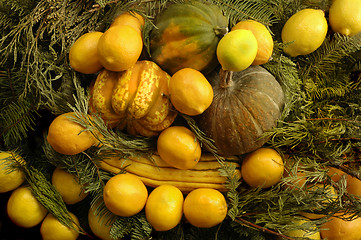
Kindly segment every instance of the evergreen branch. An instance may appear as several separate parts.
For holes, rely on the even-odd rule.
[[[62,199],[60,194],[54,187],[44,176],[41,172],[34,168],[30,166],[29,168],[25,168],[26,175],[26,179],[30,186],[34,195],[48,211],[64,225],[79,232],[79,233],[84,234],[85,232],[79,225],[75,225],[80,229],[75,228],[74,225],[75,223],[69,213],[65,204]]]
[[[329,36],[325,41],[322,46],[316,51],[308,55],[306,60],[305,58],[300,59],[300,63],[302,63],[300,75],[304,80],[308,76],[312,76],[316,75],[318,79],[321,79],[331,72],[331,73],[337,70],[340,70],[340,64],[346,57],[350,57],[352,53],[353,53],[361,49],[361,45],[359,44],[361,40],[361,33],[354,35],[356,36],[349,37],[336,33],[331,40]],[[349,71],[346,68],[345,71]]]
[[[111,4],[115,4],[119,2],[120,0],[100,1],[99,0],[96,2],[100,2],[93,5],[91,10],[88,11],[91,12],[97,11],[102,8],[103,8],[107,5]]]
[[[235,221],[244,226],[251,227],[256,229],[262,232],[269,233],[276,236],[286,239],[291,240],[295,240],[295,239],[279,233],[266,228],[260,226],[254,223],[248,221],[242,218],[238,217]]]
[[[144,212],[142,212],[130,217],[118,217],[117,219],[112,225],[110,232],[112,239],[118,239],[123,238],[126,236],[130,236],[132,240],[133,239],[147,239],[149,238],[152,231],[152,227],[151,226],[147,221]]]
[[[16,145],[17,144],[27,137],[28,130],[32,130],[35,125],[35,115],[39,115],[33,105],[27,102],[23,101],[24,102],[14,102],[9,105],[4,109],[2,109],[2,113],[0,116],[0,125],[1,127],[0,138],[2,138],[6,146]]]
[[[270,26],[277,21],[276,20],[273,14],[274,14],[273,10],[267,2],[254,0],[252,1],[228,0],[213,0],[213,2],[219,6],[225,12],[225,16],[229,16],[230,27],[233,27],[238,21],[252,19],[260,22],[267,26]]]

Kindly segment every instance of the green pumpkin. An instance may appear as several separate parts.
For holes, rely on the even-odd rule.
[[[217,45],[220,39],[228,30],[228,20],[223,14],[220,8],[214,5],[194,1],[189,3],[173,4],[168,7],[161,13],[157,17],[154,23],[156,27],[151,31],[150,51],[152,60],[170,74],[172,74],[181,69],[187,67],[192,68],[207,73],[214,69],[218,63],[216,55],[216,51]]]

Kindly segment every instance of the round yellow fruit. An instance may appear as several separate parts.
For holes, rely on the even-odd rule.
[[[254,20],[245,20],[237,23],[231,30],[232,31],[239,29],[243,29],[250,30],[254,35],[257,41],[258,51],[257,49],[257,54],[253,62],[252,61],[252,65],[259,65],[267,63],[271,58],[273,51],[274,44],[272,36],[268,29],[267,30],[266,26],[261,23]]]
[[[242,163],[241,170],[242,177],[249,186],[254,187],[268,188],[274,185],[280,181],[283,175],[284,170],[284,166],[282,157],[274,150],[270,148],[260,148],[248,154],[247,154]]]
[[[227,204],[225,199],[221,192],[217,190],[208,188],[199,188],[190,192],[186,197],[184,201],[183,210],[185,218],[189,221],[191,225],[201,228],[209,228],[215,226],[219,224],[226,218],[227,214]]]
[[[156,231],[167,231],[177,226],[181,219],[183,215],[183,204],[184,200],[182,192],[176,187],[171,185],[162,185],[155,188],[149,195],[145,208],[145,212],[147,220]]]
[[[122,13],[116,17],[110,26],[111,27],[123,25],[126,25],[132,27],[139,32],[140,35],[145,22],[144,17],[137,13],[137,12],[132,11],[128,11]]]
[[[100,61],[103,66],[108,70],[117,72],[126,70],[133,66],[138,60],[141,54],[143,46],[143,42],[141,34],[137,30],[132,27],[125,25],[120,25],[112,27],[105,31],[99,40],[98,45],[98,52]]]
[[[73,221],[73,225],[75,229],[70,228],[64,225],[56,218],[50,213],[49,212],[43,221],[40,228],[40,232],[43,240],[75,240],[78,238],[79,234],[79,230],[78,225],[79,227],[79,221],[77,217],[77,216],[70,212],[69,213]]]
[[[72,120],[71,117],[75,117],[75,112],[69,112],[58,116],[53,120],[49,127],[47,138],[48,142],[56,152],[67,155],[73,155],[77,154],[86,150],[98,142],[96,138],[90,131],[84,131],[84,127],[77,123]]]
[[[71,67],[76,71],[86,74],[92,74],[96,73],[102,69],[103,67],[100,62],[98,54],[98,44],[99,40],[103,33],[101,32],[90,32],[84,34],[74,42],[70,49],[69,54],[69,62]]]
[[[211,105],[213,98],[213,90],[211,85],[203,74],[197,70],[190,68],[183,68],[172,75],[169,83],[169,87],[170,99],[173,105],[178,111],[187,115],[192,116],[198,115],[202,113]]]
[[[157,150],[162,160],[169,164],[171,166],[180,169],[191,169],[197,164],[200,159],[201,155],[201,147],[199,142],[195,134],[191,130],[186,127],[182,126],[171,126],[162,131],[158,137],[157,144]]]
[[[334,0],[329,10],[329,23],[333,31],[348,36],[353,36],[361,31],[361,0]]]
[[[361,218],[359,217],[356,218],[350,221],[347,221],[342,219],[338,217],[332,217],[331,216],[330,221],[323,223],[320,228],[321,232],[321,235],[322,239],[333,240],[357,240],[361,239]]]
[[[62,197],[63,201],[67,204],[74,204],[79,202],[83,200],[88,194],[84,192],[84,190],[82,186],[74,175],[58,167],[53,171],[52,178],[52,183],[53,185],[60,194]]]
[[[295,221],[294,222],[295,226],[300,226],[303,224],[310,224],[310,221],[312,225],[312,229],[309,230],[311,231],[307,231],[302,229],[297,229],[289,231],[283,234],[289,237],[306,238],[310,239],[319,240],[321,239],[320,231],[319,230],[315,224],[312,224],[311,220],[307,219],[300,219]]]
[[[243,29],[237,29],[228,33],[219,41],[216,52],[217,58],[222,67],[223,70],[232,71],[241,71],[247,68],[252,64],[256,57],[258,49],[257,40],[252,31]]]
[[[304,9],[299,11],[290,17],[285,24],[282,29],[281,36],[283,43],[288,44],[284,49],[285,53],[292,57],[309,54],[313,52],[321,46],[326,36],[328,29],[328,25],[323,11],[314,9]]]
[[[116,218],[117,217],[113,214],[107,214],[103,216],[99,215],[96,211],[97,205],[93,207],[89,208],[88,215],[88,223],[91,230],[94,235],[103,240],[113,240],[110,235],[110,231],[113,224]]]
[[[22,186],[14,190],[11,194],[8,200],[7,205],[7,213],[10,220],[20,227],[29,228],[33,227],[39,224],[45,217],[48,212],[46,208],[36,199],[32,192],[30,188],[26,186]]]
[[[132,174],[127,173],[125,174],[120,174],[116,175],[109,179],[104,188],[103,192],[103,196],[104,202],[107,208],[113,213],[118,216],[127,217],[135,215],[143,209],[146,203],[148,196],[148,192],[146,187],[142,181],[137,176]]]
[[[0,193],[3,193],[11,191],[19,187],[25,180],[25,175],[23,171],[19,168],[20,164],[24,164],[25,163],[21,156],[18,155],[12,152],[0,152]]]

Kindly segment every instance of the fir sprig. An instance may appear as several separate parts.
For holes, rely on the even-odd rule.
[[[34,168],[30,166],[31,167],[25,168],[27,182],[30,186],[34,195],[51,214],[59,220],[62,224],[83,234],[85,233],[80,226],[76,224],[70,215],[64,202],[59,192],[55,188],[44,176],[41,172]]]
[[[13,102],[2,109],[2,113],[0,116],[0,139],[3,139],[5,147],[10,147],[15,146],[21,142],[22,140],[27,138],[28,132],[30,130],[32,130],[35,125],[35,119],[39,116],[37,112],[35,107],[30,103],[25,101],[20,101],[18,102]]]

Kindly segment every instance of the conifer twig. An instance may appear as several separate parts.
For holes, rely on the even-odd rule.
[[[94,7],[90,10],[88,11],[90,12],[94,12],[99,10],[104,7],[99,4],[95,4],[91,7]],[[115,4],[119,2],[121,0],[113,0],[109,2],[105,5],[111,4]]]
[[[271,230],[258,225],[248,221],[242,218],[238,217],[235,221],[241,224],[242,225],[249,227],[255,228],[263,232],[270,233],[270,234],[290,240],[295,240],[295,239],[284,235]]]

